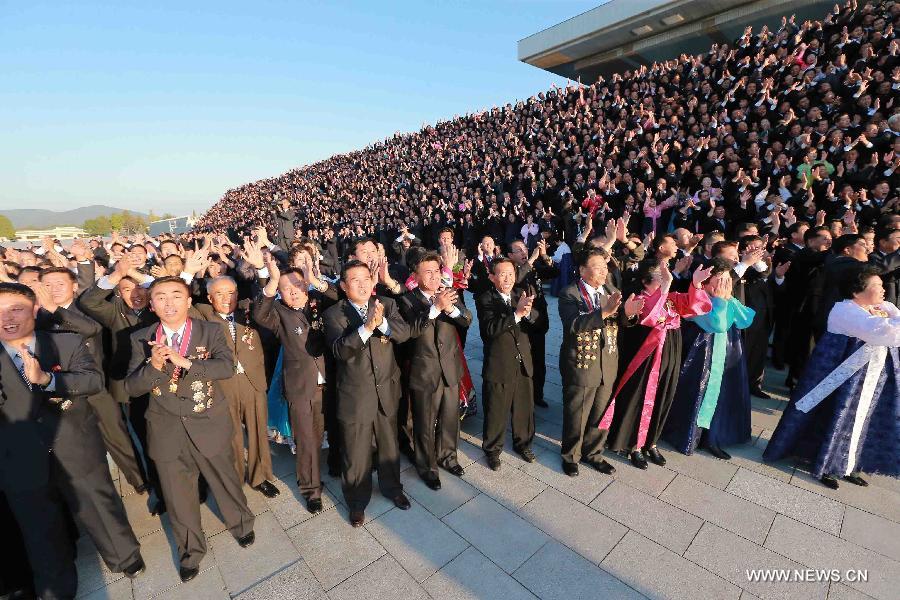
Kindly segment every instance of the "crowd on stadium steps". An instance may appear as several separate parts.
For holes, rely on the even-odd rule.
[[[792,394],[763,458],[799,457],[825,486],[866,485],[865,472],[900,477],[898,414],[900,223],[897,168],[900,164],[900,43],[894,34],[900,3],[847,3],[815,23],[784,19],[778,31],[747,32],[734,43],[596,82],[543,93],[523,102],[443,123],[230,192],[206,214],[194,234],[124,236],[0,251],[0,535],[14,551],[0,565],[0,590],[57,599],[75,596],[74,537],[89,535],[109,569],[136,578],[147,568],[107,466],[106,453],[155,514],[168,512],[182,581],[194,579],[207,549],[199,505],[212,492],[229,532],[247,549],[256,539],[245,492],[277,497],[269,443],[287,443],[296,455],[296,483],[310,513],[323,511],[320,468],[339,478],[352,527],[363,525],[377,467],[379,491],[402,511],[411,507],[400,482],[399,454],[406,453],[425,485],[440,494],[442,476],[465,474],[457,459],[460,419],[482,412],[485,464],[498,472],[510,420],[514,452],[532,463],[536,413],[559,409],[544,400],[547,335],[551,321],[561,324],[562,427],[560,468],[573,478],[584,468],[614,474],[604,455],[619,451],[637,470],[667,463],[657,444],[663,438],[682,454],[703,451],[728,461],[728,447],[750,440],[751,396],[769,398],[762,386],[767,365],[785,369]],[[483,350],[482,388],[475,390],[464,350],[475,315]]]

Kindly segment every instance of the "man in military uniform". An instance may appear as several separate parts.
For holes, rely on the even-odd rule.
[[[159,479],[166,502],[180,561],[180,579],[186,583],[199,573],[199,565],[207,549],[206,537],[202,531],[198,484],[201,473],[212,492],[228,529],[243,548],[256,541],[253,529],[254,515],[250,510],[237,473],[232,449],[233,427],[227,399],[215,382],[230,378],[234,373],[234,358],[221,325],[187,317],[191,299],[189,286],[179,277],[164,277],[154,281],[150,288],[151,307],[160,319],[159,323],[136,331],[131,336],[131,363],[124,383],[127,395],[134,397],[150,394],[149,406],[146,412],[149,454],[157,466]]]
[[[560,369],[563,385],[563,428],[561,450],[563,471],[570,476],[578,476],[578,462],[583,462],[602,473],[611,474],[616,471],[602,456],[606,432],[599,429],[599,424],[608,405],[618,370],[618,349],[617,344],[618,326],[635,324],[644,301],[631,295],[623,306],[621,293],[606,282],[608,254],[602,248],[590,247],[581,251],[576,258],[581,279],[561,290],[558,307],[564,334],[560,355]]]

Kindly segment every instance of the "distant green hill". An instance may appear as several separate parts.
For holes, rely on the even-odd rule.
[[[45,228],[57,226],[71,225],[80,227],[87,220],[122,212],[124,209],[103,205],[92,205],[65,211],[55,211],[43,209],[0,209],[0,214],[8,217],[16,229],[22,229],[28,227]],[[128,211],[136,215],[147,217],[147,213],[135,211]]]

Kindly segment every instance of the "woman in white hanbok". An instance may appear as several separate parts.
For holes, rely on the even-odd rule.
[[[898,392],[900,331],[900,309],[884,300],[884,290],[878,269],[868,267],[850,277],[840,285],[844,300],[835,304],[828,317],[827,331],[815,348],[763,456],[764,460],[775,461],[792,454],[812,461],[811,473],[831,489],[837,489],[839,478],[861,486],[868,485],[860,473],[876,473],[896,477],[900,476],[900,396]]]

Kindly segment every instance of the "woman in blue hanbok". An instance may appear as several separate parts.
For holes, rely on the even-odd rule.
[[[746,442],[751,436],[751,409],[748,379],[740,332],[752,323],[755,312],[732,296],[731,266],[719,258],[712,262],[712,274],[702,288],[711,296],[712,310],[708,313],[685,319],[682,329],[684,359],[679,377],[679,384],[663,436],[680,452],[690,455],[699,445],[718,459],[728,460],[731,456],[721,447]]]
[[[765,461],[775,461],[791,454],[812,461],[811,473],[832,489],[838,489],[838,477],[857,485],[868,485],[859,473],[876,473],[896,477],[900,476],[900,393],[897,386],[900,370],[897,351],[900,344],[900,309],[884,299],[884,290],[878,268],[866,268],[840,284],[840,290],[844,300],[835,304],[828,316],[827,331],[816,346],[787,407],[763,455]]]
[[[295,452],[295,446],[289,416],[289,407],[283,393],[283,350],[279,350],[279,354],[267,395],[268,405],[268,436],[271,441],[281,444],[289,445],[292,451]]]

